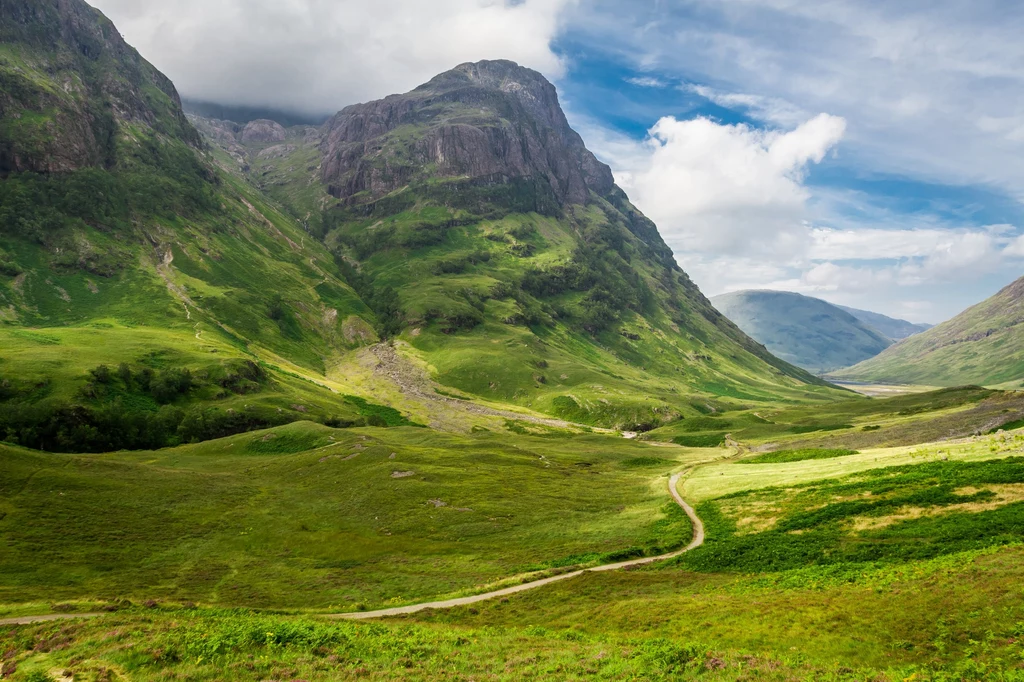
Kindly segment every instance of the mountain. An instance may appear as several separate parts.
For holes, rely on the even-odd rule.
[[[880,332],[893,341],[898,341],[930,329],[933,325],[922,323],[915,324],[901,319],[892,318],[878,313],[837,305],[842,310],[849,313],[868,326]]]
[[[123,127],[134,126],[147,132],[166,135],[196,148],[201,140],[184,116],[173,84],[126,44],[114,26],[89,5],[73,0],[5,0],[0,7],[0,54],[3,60],[0,76],[0,171],[68,172],[88,167],[112,167],[119,161],[119,132]]]
[[[0,398],[0,436],[34,448],[88,451],[159,447],[305,419],[337,425],[425,423],[444,429],[503,428],[525,414],[543,424],[546,415],[599,426],[643,427],[752,401],[830,399],[836,389],[775,357],[718,314],[678,266],[652,223],[636,210],[565,120],[553,87],[539,74],[506,61],[463,65],[404,95],[346,108],[320,127],[257,119],[240,123],[185,115],[173,84],[126,43],[106,17],[80,0],[5,0],[0,6]]]
[[[990,298],[966,310],[950,320],[901,342],[874,358],[835,373],[836,378],[847,380],[939,386],[1006,384],[1024,379],[1024,278],[1012,283]]]
[[[813,376],[778,360],[719,314],[678,266],[656,228],[615,185],[608,167],[597,160],[567,123],[553,86],[538,73],[505,60],[462,65],[405,94],[345,108],[319,129],[306,126],[287,128],[284,140],[248,141],[239,123],[192,118],[219,152],[221,165],[246,178],[300,220],[334,252],[342,269],[404,351],[430,367],[436,380],[469,394],[529,407],[572,420],[600,424],[649,422],[688,412],[694,397],[750,400],[827,391]]]
[[[782,359],[813,372],[820,373],[851,365],[876,355],[891,345],[892,341],[883,334],[844,310],[825,301],[795,293],[775,291],[741,291],[713,297],[710,302],[724,315]]]
[[[326,363],[341,353],[375,339],[373,314],[337,272],[333,256],[293,220],[273,208],[259,192],[216,169],[197,130],[187,121],[174,85],[123,41],[113,24],[81,0],[4,0],[0,5],[0,401],[0,437],[36,447],[68,449],[112,449],[156,446],[304,418],[357,422],[359,408],[293,377],[297,373],[323,374]]]

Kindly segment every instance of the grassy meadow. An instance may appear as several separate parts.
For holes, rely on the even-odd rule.
[[[5,670],[15,679],[135,680],[360,679],[528,679],[1022,680],[1024,605],[1020,589],[1024,527],[1024,432],[1010,431],[946,442],[858,451],[807,449],[761,454],[738,448],[690,448],[576,433],[538,436],[484,432],[459,437],[413,428],[339,430],[302,423],[159,452],[103,455],[55,455],[4,449],[2,617],[44,612],[103,612],[95,619],[0,627]],[[318,615],[465,593],[567,568],[662,551],[689,541],[690,524],[667,500],[667,473],[692,469],[680,489],[695,504],[709,534],[705,545],[675,560],[625,572],[596,573],[481,604],[372,622],[337,622]]]
[[[63,455],[0,446],[0,536],[5,550],[0,557],[0,603],[39,602],[44,611],[47,600],[175,600],[228,606],[348,611],[475,591],[498,582],[544,571],[658,553],[690,542],[690,521],[669,498],[667,474],[707,454],[678,448],[657,450],[620,438],[552,433],[543,437],[484,431],[462,437],[414,427],[338,430],[304,421],[270,430],[154,452],[125,452],[102,455]]]

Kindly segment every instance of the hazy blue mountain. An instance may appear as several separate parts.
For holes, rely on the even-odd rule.
[[[875,356],[892,344],[892,340],[845,310],[822,300],[791,292],[769,291],[741,291],[713,297],[712,304],[724,315],[775,355],[789,362],[813,372],[821,373],[849,366]]]
[[[904,320],[890,317],[877,313],[844,306],[835,306],[849,313],[864,323],[878,331],[894,341],[898,341],[930,329],[934,326],[922,323],[917,324]]]

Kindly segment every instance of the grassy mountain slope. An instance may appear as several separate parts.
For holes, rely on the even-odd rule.
[[[892,318],[881,314],[840,305],[836,305],[842,310],[849,313],[868,326],[880,332],[885,336],[894,341],[898,341],[930,329],[933,325],[922,323],[916,324],[900,319]]]
[[[970,308],[953,318],[921,334],[911,337],[888,349],[879,356],[832,374],[838,379],[904,384],[919,384],[937,386],[950,386],[966,384],[1018,386],[1024,375],[1024,329],[1020,326],[1024,318],[1024,278],[1009,285],[992,297]]]
[[[217,149],[221,165],[243,175],[324,240],[346,274],[409,355],[426,364],[439,382],[471,395],[530,407],[570,420],[603,425],[645,425],[702,410],[709,401],[813,400],[833,394],[810,374],[778,360],[716,312],[676,264],[653,224],[635,209],[565,121],[552,86],[538,74],[506,61],[462,65],[409,93],[346,108],[319,130],[305,126],[246,136],[247,126],[194,117],[198,127]]]
[[[886,336],[838,307],[821,300],[789,292],[765,291],[741,291],[713,297],[712,304],[724,315],[778,356],[796,365],[817,373],[851,365],[878,354],[892,343]]]
[[[332,255],[288,216],[277,211],[252,187],[216,170],[203,149],[201,137],[184,116],[174,86],[126,44],[108,20],[81,0],[14,1],[0,4],[0,340],[0,436],[35,447],[102,449],[161,445],[181,437],[177,429],[190,414],[205,425],[189,437],[203,437],[300,418],[357,420],[358,408],[274,369],[279,364],[320,376],[337,355],[375,340],[373,314],[337,272]]]
[[[233,124],[195,119],[215,144],[208,148],[183,112],[174,86],[123,41],[111,23],[81,0],[11,1],[2,6],[4,46],[0,53],[0,313],[5,344],[0,373],[5,404],[0,430],[10,440],[37,447],[94,450],[148,447],[281,423],[308,415],[333,423],[357,423],[368,409],[343,398],[354,393],[375,402],[411,402],[403,383],[412,366],[478,401],[507,403],[594,425],[645,427],[704,409],[714,401],[827,400],[834,392],[820,381],[774,358],[715,312],[676,265],[653,225],[637,212],[564,120],[552,86],[537,74],[504,61],[465,65],[406,95],[346,109],[320,129],[304,126],[287,130],[269,119]],[[374,360],[358,350],[378,340],[378,333],[397,338],[404,375],[363,369]]]

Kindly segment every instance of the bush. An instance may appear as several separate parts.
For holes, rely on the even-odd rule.
[[[160,403],[168,403],[188,393],[193,385],[192,374],[188,368],[169,368],[153,376],[149,383],[149,390],[153,397]]]

